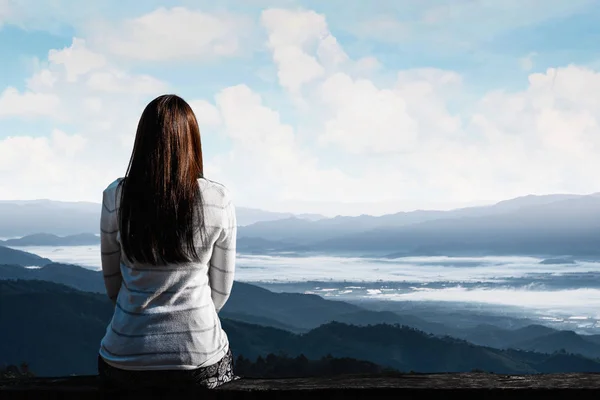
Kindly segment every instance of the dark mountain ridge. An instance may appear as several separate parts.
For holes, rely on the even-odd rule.
[[[397,227],[383,227],[369,231],[351,234],[309,245],[310,249],[316,251],[361,251],[404,252],[409,255],[414,251],[430,251],[447,255],[464,254],[490,254],[567,255],[600,256],[600,250],[597,243],[600,232],[600,196],[593,195],[574,198],[541,205],[523,207],[513,211],[490,215],[440,219]]]
[[[314,221],[300,220],[296,218],[291,218],[274,221],[265,221],[239,228],[239,237],[260,237],[265,239],[292,242],[303,245],[310,244],[339,236],[378,229],[394,228],[442,219],[448,219],[452,220],[467,217],[480,217],[513,212],[525,208],[532,208],[566,200],[582,198],[587,196],[581,195],[558,194],[554,195],[535,196],[531,195],[503,201],[489,206],[466,207],[448,211],[430,210],[420,210],[375,216],[364,215],[358,216],[342,216]]]
[[[23,266],[42,266],[52,262],[52,261],[46,258],[41,257],[31,253],[19,250],[13,249],[0,245],[0,264],[11,264]]]
[[[85,231],[94,233],[98,231],[101,208],[101,204],[93,202],[67,202],[42,199],[43,200],[0,200],[0,237],[19,237],[37,232],[46,232],[57,235],[75,235]],[[288,218],[293,216],[308,220],[318,220],[326,217],[316,214],[298,214],[274,212],[251,208],[237,207],[236,212],[239,225],[248,225],[256,222]]]
[[[508,255],[571,256],[600,257],[600,248],[595,245],[600,232],[600,195],[559,195],[527,196],[501,202],[488,206],[470,207],[447,211],[421,210],[377,216],[368,216],[324,218],[300,218],[292,214],[263,212],[259,210],[249,210],[250,214],[255,216],[240,224],[238,231],[238,250],[243,253],[266,254],[276,252],[357,254],[399,257],[409,255]],[[91,203],[61,203],[43,202],[0,202],[0,217],[7,221],[0,228],[0,235],[11,236],[2,230],[15,228],[26,233],[41,232],[76,234],[63,239],[46,234],[20,239],[11,239],[8,243],[15,245],[52,245],[97,244],[99,239],[91,234],[78,234],[81,232],[97,232],[100,206],[92,210]],[[72,232],[72,224],[68,218],[59,225],[55,219],[66,213],[81,223],[76,232]],[[240,207],[238,211],[239,222],[248,210]],[[60,226],[60,233],[53,226]]]
[[[478,346],[458,339],[436,337],[411,328],[381,324],[361,327],[334,322],[327,323],[304,334],[299,335],[279,329],[249,324],[223,318],[222,325],[228,335],[233,354],[251,358],[270,353],[294,356],[302,354],[313,359],[328,355],[360,359],[405,371],[428,372],[458,372],[479,369],[500,373],[544,373],[573,371],[600,372],[600,362],[579,356],[566,354],[550,355],[512,350],[507,351]],[[11,328],[0,330],[0,358],[6,364],[20,364],[25,359],[38,376],[52,376],[95,373],[98,347],[112,314],[113,306],[107,298],[100,294],[84,292],[51,282],[28,280],[2,280],[0,284],[0,326]]]
[[[230,299],[220,314],[224,318],[265,327],[271,327],[295,333],[304,333],[332,321],[352,325],[360,326],[384,324],[406,326],[441,337],[452,336],[479,345],[498,349],[517,348],[547,353],[551,353],[564,349],[569,352],[590,357],[599,357],[600,339],[596,336],[579,335],[573,332],[561,331],[541,325],[530,325],[517,329],[507,329],[489,324],[480,325],[472,328],[457,328],[411,315],[387,311],[371,311],[346,302],[328,300],[316,295],[293,293],[276,293],[254,285],[236,281]],[[0,280],[41,280],[64,285],[76,289],[94,293],[104,298],[104,285],[101,272],[87,269],[73,265],[51,263],[39,269],[29,269],[14,265],[0,265]]]
[[[100,238],[98,235],[91,233],[82,233],[73,235],[61,236],[45,233],[37,233],[35,234],[27,235],[20,238],[8,239],[0,242],[0,245],[7,246],[66,246],[89,245],[96,245],[100,243]]]

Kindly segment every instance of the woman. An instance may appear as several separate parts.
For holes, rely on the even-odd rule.
[[[160,386],[180,383],[212,388],[234,379],[232,355],[226,333],[222,330],[218,314],[229,297],[234,278],[236,235],[236,218],[233,204],[225,187],[204,178],[200,131],[193,111],[183,99],[174,95],[163,95],[149,103],[139,121],[134,146],[126,176],[115,181],[104,190],[101,220],[101,259],[106,291],[115,306],[113,317],[101,342],[98,360],[99,375],[110,386]]]

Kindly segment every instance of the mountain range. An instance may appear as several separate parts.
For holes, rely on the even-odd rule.
[[[466,341],[472,344],[501,350],[516,349],[550,354],[563,349],[568,352],[594,358],[600,357],[600,335],[580,335],[571,331],[562,331],[540,325],[530,325],[517,329],[508,329],[489,324],[483,324],[470,328],[458,328],[416,316],[386,311],[376,311],[365,309],[358,305],[339,301],[325,299],[317,295],[297,293],[276,293],[254,285],[236,281],[230,298],[221,312],[221,317],[240,323],[271,328],[295,334],[304,334],[333,321],[343,324],[357,326],[373,326],[382,324],[408,326],[438,338],[450,337]],[[16,281],[31,282],[44,281],[89,293],[101,300],[105,298],[103,281],[101,273],[73,265],[52,263],[38,269],[30,269],[17,265],[0,265],[0,281]],[[244,355],[255,357],[258,353],[250,353]],[[359,357],[349,355],[344,353],[347,357]]]
[[[0,264],[13,264],[22,266],[26,267],[31,266],[43,266],[48,264],[52,262],[51,260],[36,255],[32,253],[27,252],[2,246],[0,246]]]
[[[96,245],[100,244],[100,239],[99,235],[90,233],[83,233],[71,235],[61,236],[45,233],[36,233],[34,234],[26,235],[22,237],[3,240],[0,240],[0,245],[5,246],[14,246],[18,247],[31,246],[69,246],[92,245]]]
[[[596,245],[600,236],[600,194],[588,195],[570,195],[530,196],[499,203],[491,206],[467,208],[449,211],[418,211],[382,216],[339,217],[315,221],[291,219],[256,223],[239,229],[238,234],[240,238],[259,238],[270,241],[270,248],[279,240],[278,251],[313,252],[325,254],[364,255],[398,257],[420,255],[515,255],[600,257],[600,247]]]
[[[13,238],[43,232],[58,235],[76,235],[82,233],[97,233],[99,229],[99,223],[101,208],[101,204],[92,202],[66,202],[47,200],[1,200],[0,205],[0,237]],[[238,225],[243,226],[262,221],[268,221],[293,217],[305,220],[318,220],[326,217],[316,214],[298,214],[274,212],[251,208],[237,207],[236,212]]]
[[[276,328],[237,321],[221,315],[223,327],[229,337],[232,353],[253,359],[271,353],[295,356],[303,354],[310,359],[317,359],[327,355],[360,359],[407,372],[464,372],[476,369],[498,373],[515,374],[569,372],[600,372],[600,361],[565,352],[543,353],[518,350],[503,350],[476,345],[463,340],[446,337],[439,337],[405,326],[385,324],[358,326],[333,321],[299,334]],[[0,355],[0,362],[19,365],[24,360],[38,376],[57,376],[73,374],[96,374],[96,360],[99,343],[112,316],[113,306],[104,295],[80,291],[57,283],[35,280],[0,280]]]
[[[313,215],[300,218],[283,213],[272,213],[256,210],[239,208],[238,251],[242,253],[266,254],[283,252],[292,253],[389,257],[390,258],[420,255],[529,255],[545,257],[570,256],[600,258],[600,247],[596,244],[600,236],[600,194],[582,195],[557,194],[541,196],[526,196],[487,206],[470,207],[447,211],[431,211],[421,210],[378,216],[367,216],[326,218]],[[23,238],[6,241],[2,244],[11,246],[97,244],[97,204],[94,215],[89,204],[47,202],[15,203],[0,202],[0,219],[10,213],[15,223],[8,222],[0,227],[0,235],[12,226],[30,235]],[[47,227],[49,214],[59,216],[66,213],[79,220],[78,231],[65,237],[54,236],[60,230],[73,229],[67,216],[60,229]],[[24,218],[23,210],[35,209],[22,223],[16,217]],[[33,231],[34,221],[41,212],[45,216]]]

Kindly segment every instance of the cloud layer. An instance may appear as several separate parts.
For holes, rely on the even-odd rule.
[[[370,16],[355,27],[352,41],[338,27],[334,34],[329,14],[302,8],[266,8],[253,17],[233,9],[208,11],[179,6],[157,8],[118,19],[95,19],[63,48],[49,49],[29,78],[0,89],[0,126],[19,126],[0,138],[0,192],[3,198],[47,198],[96,201],[103,187],[125,171],[138,117],[147,101],[164,92],[185,92],[200,121],[209,173],[232,189],[239,204],[264,208],[337,214],[343,208],[327,206],[336,203],[362,203],[344,213],[380,213],[414,208],[441,207],[534,194],[558,192],[590,193],[599,190],[595,175],[600,166],[600,73],[591,66],[563,62],[540,70],[536,48],[515,58],[513,64],[521,73],[509,87],[490,81],[483,90],[473,85],[469,71],[425,64],[408,67],[381,59],[355,43],[357,39],[390,43],[390,34],[415,33],[415,23],[403,30],[404,22],[393,17]],[[446,10],[440,5],[421,13],[421,23],[445,29],[469,16],[486,16],[491,11],[472,4]],[[214,75],[221,84],[205,80],[211,89],[193,91],[185,84],[206,62],[228,75]],[[510,22],[499,9],[496,31],[506,31],[532,23],[525,16],[537,6],[528,5],[521,19]],[[568,9],[555,3],[543,17],[550,18],[588,4],[580,1]],[[0,17],[9,20],[19,13],[12,2],[0,3]],[[375,24],[383,32],[367,34],[364,24]],[[459,44],[458,30],[449,30],[447,39]],[[270,70],[274,83],[259,79]],[[336,28],[343,23],[333,15]]]

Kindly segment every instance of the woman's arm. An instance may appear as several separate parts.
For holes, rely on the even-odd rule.
[[[101,247],[101,259],[102,269],[106,291],[108,296],[115,305],[122,281],[122,277],[120,268],[121,250],[120,245],[117,239],[118,228],[117,217],[116,203],[115,199],[108,198],[107,191],[104,191],[100,225]],[[115,191],[110,191],[114,195]]]
[[[233,284],[235,267],[237,227],[235,209],[230,199],[225,201],[229,201],[223,210],[223,227],[219,236],[214,245],[209,267],[209,282],[211,289],[211,296],[217,313],[223,308],[230,295]]]

